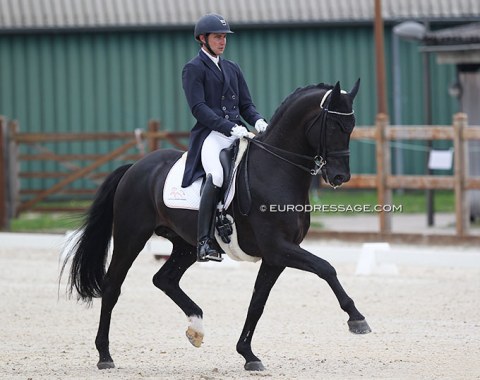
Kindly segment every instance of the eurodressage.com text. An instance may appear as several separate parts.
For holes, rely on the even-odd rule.
[[[261,205],[258,209],[262,212],[280,213],[289,212],[302,212],[339,213],[370,213],[389,212],[387,213],[396,212],[403,212],[403,205],[395,205],[387,204],[383,205],[357,204],[349,205],[351,204],[319,204],[309,205],[311,204],[304,205],[282,204],[271,204],[269,205]]]

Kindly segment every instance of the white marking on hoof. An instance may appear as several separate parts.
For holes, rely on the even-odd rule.
[[[186,335],[190,343],[195,347],[199,348],[203,342],[204,333],[203,326],[203,319],[198,316],[190,316],[188,319],[190,324],[189,325],[186,332]]]

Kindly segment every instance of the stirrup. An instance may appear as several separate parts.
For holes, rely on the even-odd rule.
[[[220,252],[211,246],[213,244],[212,239],[208,238],[206,239],[202,239],[197,245],[197,262],[203,262],[212,261],[221,262],[223,259]]]

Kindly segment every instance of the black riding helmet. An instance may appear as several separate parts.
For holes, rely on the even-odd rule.
[[[199,36],[203,34],[207,37],[210,33],[235,33],[230,30],[228,22],[221,15],[210,13],[200,18],[195,25],[194,32],[194,36],[197,41],[201,43]],[[215,55],[211,49],[207,40],[206,46],[209,51],[212,55]]]
[[[228,22],[221,15],[210,13],[200,18],[197,22],[195,26],[194,32],[194,36],[197,41],[200,41],[199,36],[203,34],[218,33],[234,33],[230,29]]]

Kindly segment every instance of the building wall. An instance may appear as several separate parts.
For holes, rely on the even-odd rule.
[[[176,30],[171,32],[159,31],[41,34],[0,34],[0,114],[19,121],[22,132],[53,132],[132,131],[136,128],[145,128],[149,119],[160,119],[164,129],[175,131],[188,131],[194,123],[187,106],[181,85],[181,72],[183,65],[199,51],[190,31]],[[284,29],[243,29],[228,37],[228,45],[225,56],[238,62],[243,70],[258,109],[266,118],[270,117],[284,98],[297,87],[320,82],[333,83],[339,79],[343,88],[349,90],[357,78],[361,77],[361,87],[355,106],[357,125],[373,126],[376,110],[375,67],[373,30],[371,26],[330,27]],[[416,43],[400,42],[401,55],[403,124],[423,124],[422,61]],[[450,124],[457,105],[447,94],[448,85],[455,79],[455,69],[447,65],[437,65],[431,58],[433,124]],[[352,173],[375,173],[374,144],[354,141],[352,145]],[[75,143],[63,144],[59,153],[92,153],[105,152],[115,146],[114,142],[104,143]],[[405,155],[404,169],[409,173],[423,173],[425,158],[423,144],[416,144],[420,147]],[[387,28],[385,37],[388,78],[387,88],[390,114],[393,106],[391,71],[390,32]],[[55,163],[24,163],[23,170],[55,169]],[[48,180],[23,180],[22,187],[43,187]]]

